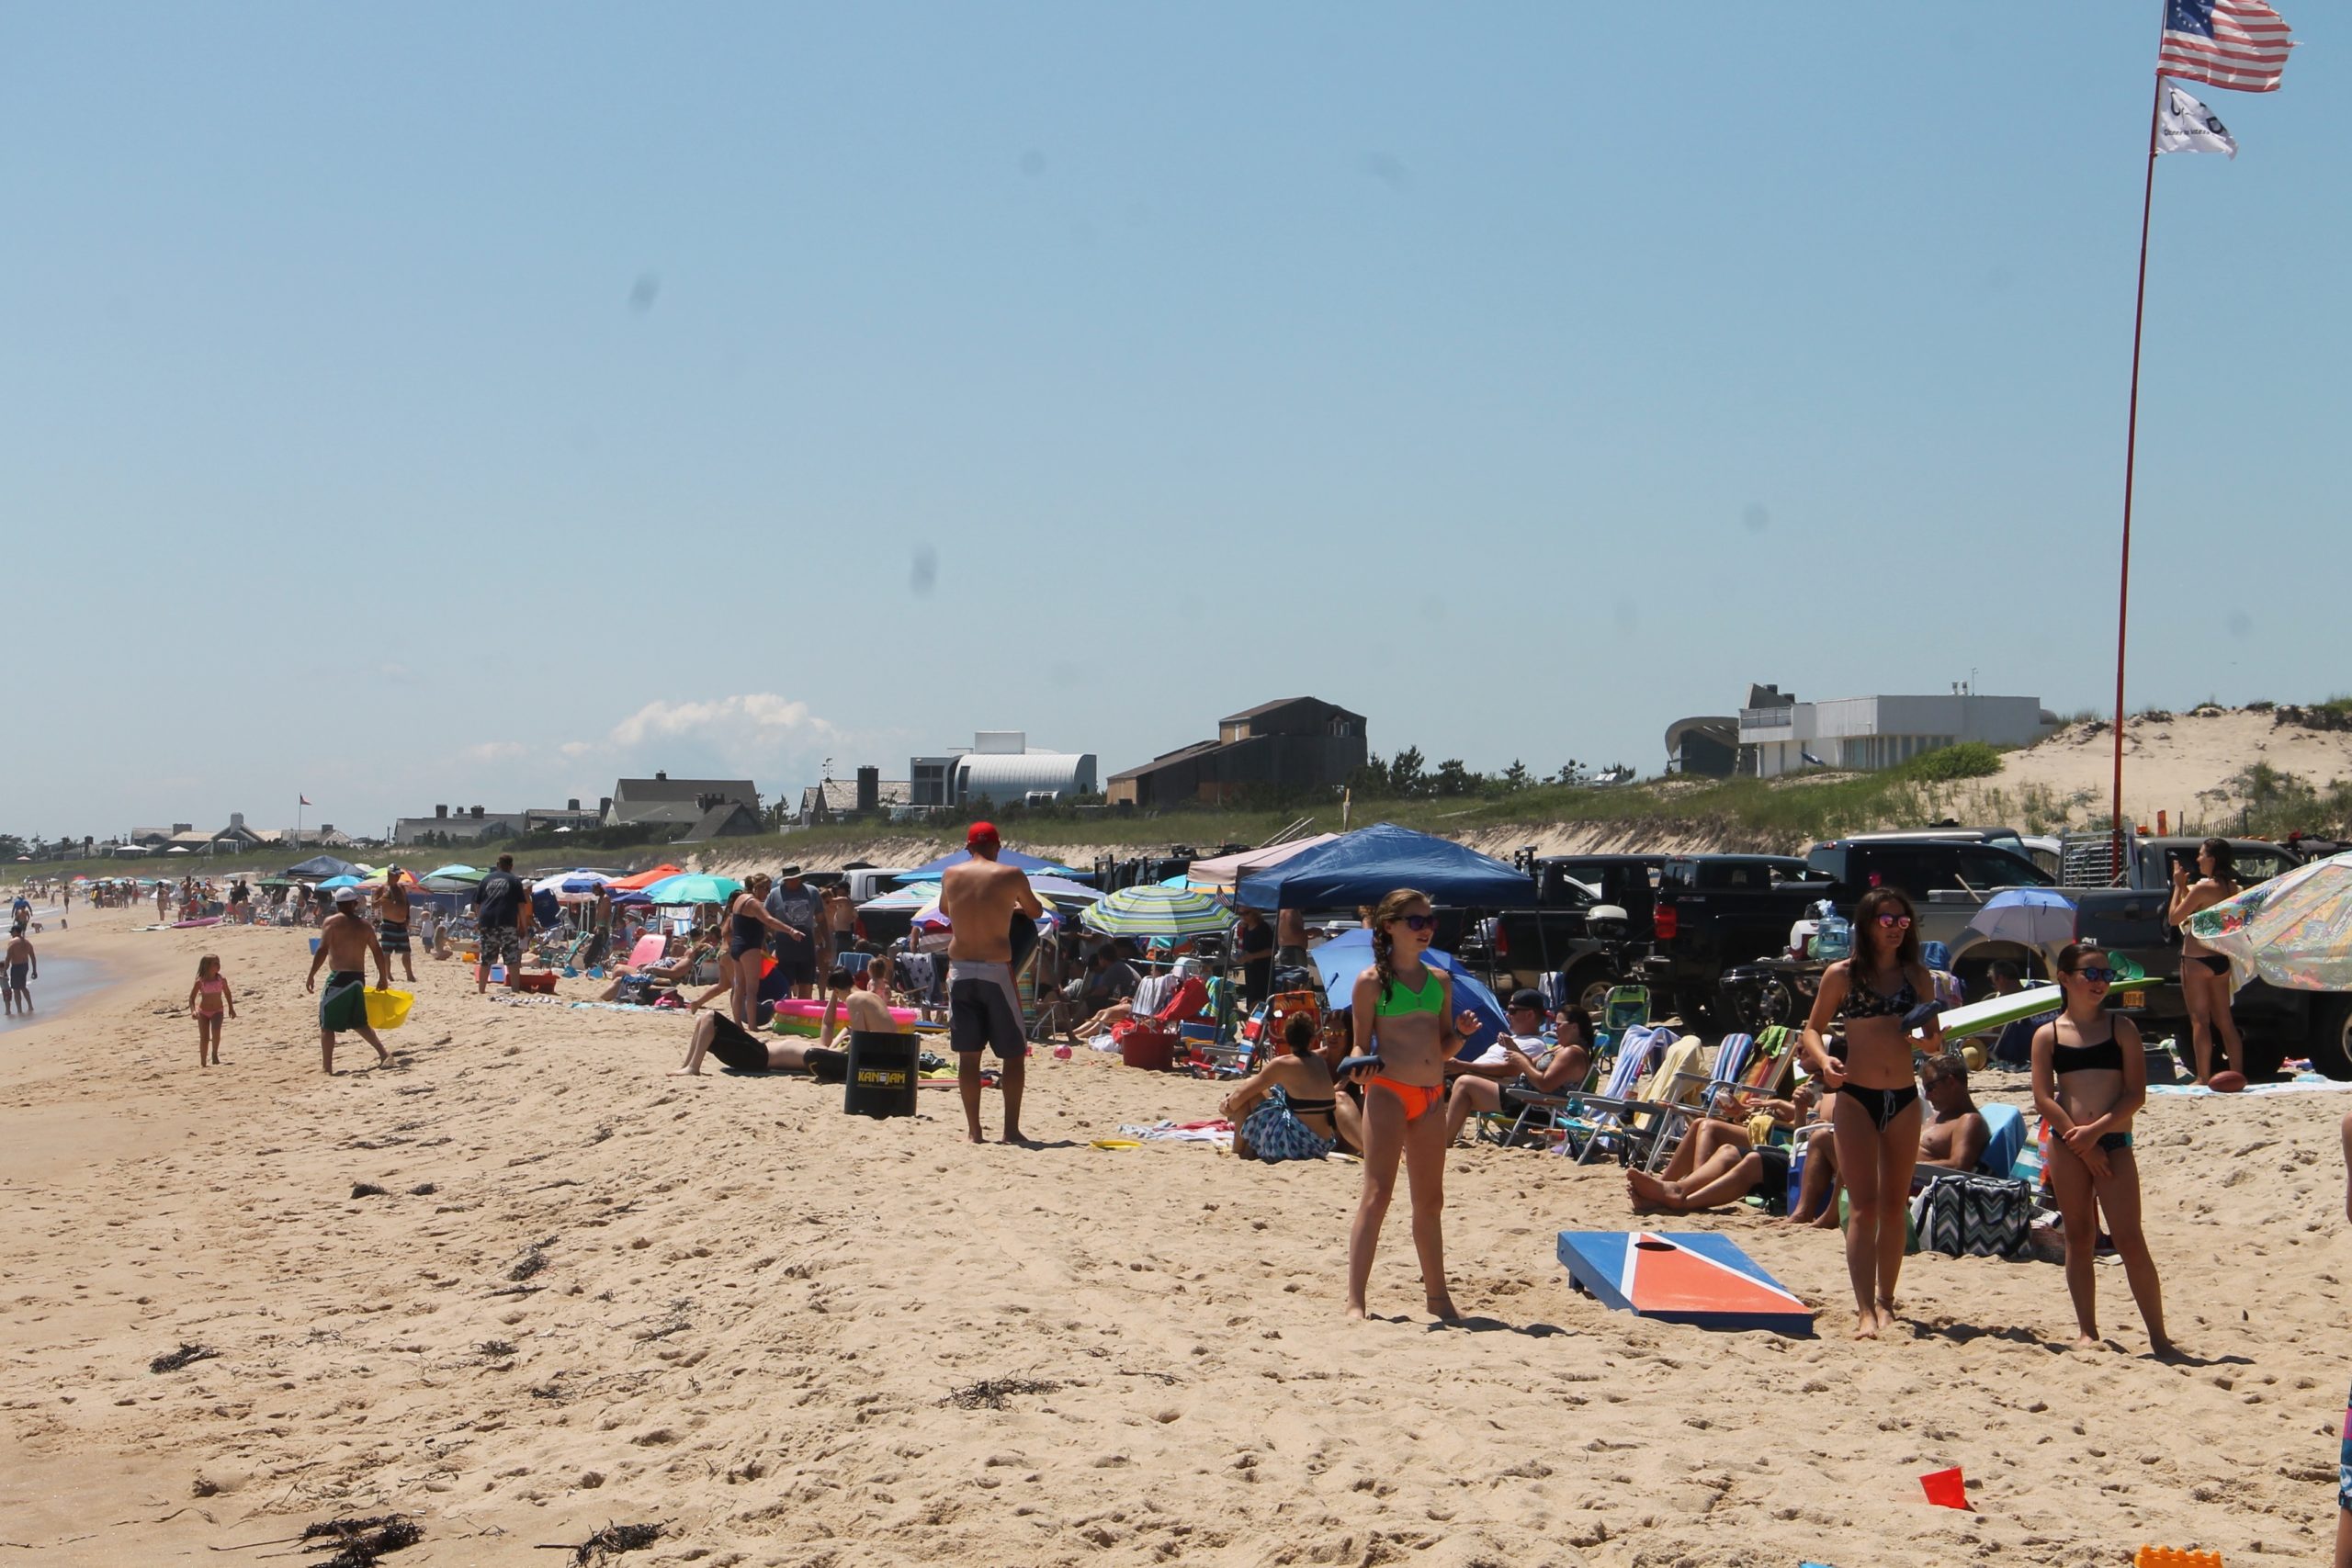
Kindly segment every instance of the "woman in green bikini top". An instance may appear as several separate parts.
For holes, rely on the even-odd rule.
[[[1378,1066],[1358,1073],[1363,1084],[1363,1184],[1350,1238],[1348,1313],[1363,1317],[1369,1273],[1401,1157],[1411,1186],[1413,1233],[1430,1313],[1449,1321],[1458,1317],[1446,1285],[1442,1240],[1442,1176],[1445,1144],[1444,1064],[1455,1052],[1461,1036],[1479,1027],[1475,1015],[1453,1016],[1451,976],[1422,962],[1436,931],[1429,898],[1414,889],[1399,889],[1385,897],[1372,916],[1374,964],[1356,979],[1351,1001],[1357,1056],[1372,1055],[1377,1041]]]

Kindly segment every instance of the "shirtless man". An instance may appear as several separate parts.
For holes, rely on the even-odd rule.
[[[411,954],[411,905],[400,866],[394,864],[387,866],[385,885],[379,904],[379,939],[386,954],[398,953],[401,958],[405,981],[413,985],[415,981]]]
[[[1003,1136],[1007,1143],[1027,1142],[1018,1127],[1028,1046],[1012,962],[1011,928],[1016,911],[1033,920],[1043,916],[1042,905],[1022,872],[996,862],[1001,840],[992,824],[978,821],[967,829],[968,862],[948,868],[942,879],[940,909],[951,923],[948,954],[951,1045],[958,1062],[958,1083],[971,1143],[983,1143],[979,1113],[982,1088],[979,1054],[984,1045],[993,1047],[1000,1060],[1004,1110]]]
[[[828,999],[820,1022],[820,1043],[831,1047],[840,1034],[846,1032],[902,1033],[899,1024],[893,1017],[888,1003],[873,990],[857,988],[848,969],[836,967],[827,976]]]
[[[27,939],[25,924],[17,923],[12,927],[5,955],[5,971],[0,973],[0,994],[4,994],[7,1014],[31,1013],[33,1010],[27,983],[28,968],[30,978],[38,979],[37,956],[32,943]]]
[[[379,1066],[390,1063],[390,1055],[367,1021],[364,969],[371,956],[378,974],[377,990],[389,989],[389,962],[374,930],[358,915],[359,897],[356,887],[346,886],[334,891],[336,912],[322,925],[318,949],[306,979],[306,991],[316,991],[318,973],[322,964],[329,967],[328,984],[318,1007],[323,1070],[331,1075],[337,1032],[356,1030],[378,1053]]]

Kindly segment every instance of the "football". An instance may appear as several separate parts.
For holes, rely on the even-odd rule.
[[[2212,1075],[2209,1081],[2209,1087],[2216,1093],[2238,1093],[2246,1088],[2246,1080],[2242,1074],[2225,1069]]]

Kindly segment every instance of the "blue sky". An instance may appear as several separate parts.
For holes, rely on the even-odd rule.
[[[1374,747],[1552,769],[1570,756],[1656,768],[1668,720],[1733,707],[1750,679],[1820,696],[1977,684],[2070,709],[2109,702],[2132,287],[2158,5],[1794,6],[10,6],[0,34],[0,464],[16,754],[0,828],[49,834],[294,813],[368,830],[440,801],[509,808],[605,794],[618,773],[747,772],[769,791],[1011,728],[1117,769],[1210,733],[1221,713],[1307,691],[1366,713]],[[2345,536],[2345,16],[2288,0],[2301,47],[2278,95],[2206,94],[2245,151],[2159,163],[2142,422],[2132,701],[2314,699],[2344,686],[2340,574],[2310,570]]]

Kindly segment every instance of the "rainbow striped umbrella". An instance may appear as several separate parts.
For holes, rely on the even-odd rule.
[[[1091,929],[1114,936],[1182,939],[1222,932],[1233,923],[1233,914],[1209,894],[1196,889],[1142,885],[1119,890],[1083,909],[1079,919]]]

